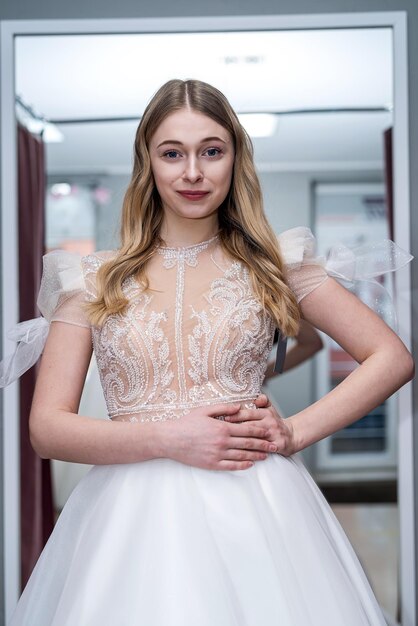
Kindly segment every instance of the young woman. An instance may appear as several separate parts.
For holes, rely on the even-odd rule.
[[[277,240],[263,213],[261,193],[253,163],[251,142],[225,97],[216,88],[196,80],[172,80],[161,87],[148,104],[136,133],[133,175],[123,203],[120,248],[83,257],[68,252],[53,252],[44,256],[44,274],[38,303],[43,314],[33,332],[45,337],[45,323],[49,326],[30,416],[31,442],[41,457],[95,464],[70,497],[22,595],[10,626],[320,626],[384,625],[384,618],[358,561],[338,522],[296,453],[366,414],[413,377],[413,358],[399,338],[376,314],[331,277],[314,254],[312,233],[306,228],[290,229]],[[297,414],[281,420],[260,391],[276,327],[289,336],[297,335],[301,316],[332,337],[361,364],[339,387]],[[103,421],[76,414],[92,350],[92,339],[110,420]]]

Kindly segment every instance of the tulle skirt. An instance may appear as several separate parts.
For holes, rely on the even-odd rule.
[[[332,511],[298,456],[286,457],[273,454],[248,470],[220,472],[197,469],[168,459],[157,459],[135,464],[94,466],[73,491],[36,566],[13,615],[9,626],[378,626],[387,624],[356,556]]]

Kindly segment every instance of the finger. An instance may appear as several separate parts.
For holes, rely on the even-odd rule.
[[[222,470],[228,470],[233,471],[249,469],[254,465],[254,461],[239,461],[221,460],[215,469]]]
[[[240,438],[235,436],[232,440],[231,447],[230,449],[234,449],[252,451],[259,451],[268,453],[277,451],[277,446],[276,444],[264,439],[245,437]]]
[[[259,451],[243,450],[239,450],[231,449],[226,452],[224,456],[224,460],[245,461],[250,461],[265,460],[269,453]]]
[[[259,408],[264,408],[272,405],[269,399],[266,394],[260,394],[255,400],[254,402],[258,409]]]
[[[226,416],[224,420],[232,423],[236,422],[253,421],[261,420],[269,414],[263,409],[242,409],[233,415]]]
[[[226,403],[224,404],[219,404],[207,407],[207,414],[211,417],[230,416],[239,411],[240,409],[240,404],[237,403],[233,404]]]
[[[240,424],[230,424],[229,427],[228,432],[231,437],[244,438],[246,437],[264,439],[268,439],[271,433],[268,428],[258,425],[261,424],[257,421],[253,423],[247,422]]]
[[[279,442],[278,447],[277,454],[279,454],[283,456],[291,456],[289,455],[293,453],[291,446],[289,444],[289,442],[281,444]]]

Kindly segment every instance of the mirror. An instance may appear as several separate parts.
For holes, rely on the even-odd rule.
[[[393,81],[392,28],[313,29],[309,30],[102,35],[28,36],[16,38],[16,111],[22,122],[36,124],[42,116],[50,123],[43,122],[47,161],[47,247],[74,250],[86,254],[96,249],[109,249],[117,246],[118,216],[129,177],[134,133],[141,113],[148,99],[163,82],[174,77],[195,77],[216,85],[230,100],[253,139],[257,169],[262,183],[267,215],[277,233],[300,224],[312,227],[325,253],[332,223],[332,239],[346,240],[347,225],[367,198],[379,196],[380,228],[389,232],[385,178],[384,132],[393,125]],[[399,615],[398,576],[398,514],[396,498],[397,458],[396,403],[392,403],[378,424],[380,443],[373,449],[364,450],[364,432],[357,433],[348,454],[340,440],[323,442],[307,450],[303,459],[337,514],[360,558],[382,607],[393,621]],[[332,381],[330,349],[328,345],[312,360],[267,383],[267,389],[285,415],[291,415],[316,399]],[[54,462],[54,493],[57,512],[88,467]],[[107,418],[95,369],[92,363],[79,412],[100,418]],[[370,237],[381,234],[372,229]]]

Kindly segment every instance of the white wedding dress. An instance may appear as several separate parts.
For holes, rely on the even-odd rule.
[[[94,466],[72,492],[26,586],[9,626],[380,626],[386,623],[357,557],[331,509],[297,454],[287,458],[274,453],[245,471],[211,471],[191,467],[166,458],[128,464]],[[272,345],[274,324],[252,292],[248,272],[241,263],[227,259],[216,237],[203,243],[182,248],[159,247],[147,267],[151,290],[144,294],[133,276],[122,285],[130,306],[123,315],[110,315],[102,328],[91,328],[95,355],[110,419],[125,421],[128,429],[134,421],[186,420],[190,408],[226,402],[250,403],[258,396]],[[84,257],[59,250],[45,255],[43,279],[38,304],[44,316],[23,324],[17,353],[3,366],[3,384],[7,384],[37,357],[53,320],[89,327],[81,304],[95,296],[95,278],[98,267],[115,252],[102,252]],[[287,266],[287,280],[299,300],[325,281],[332,271],[314,256],[314,239],[308,228],[294,228],[278,237]],[[397,264],[409,261],[404,257]]]

